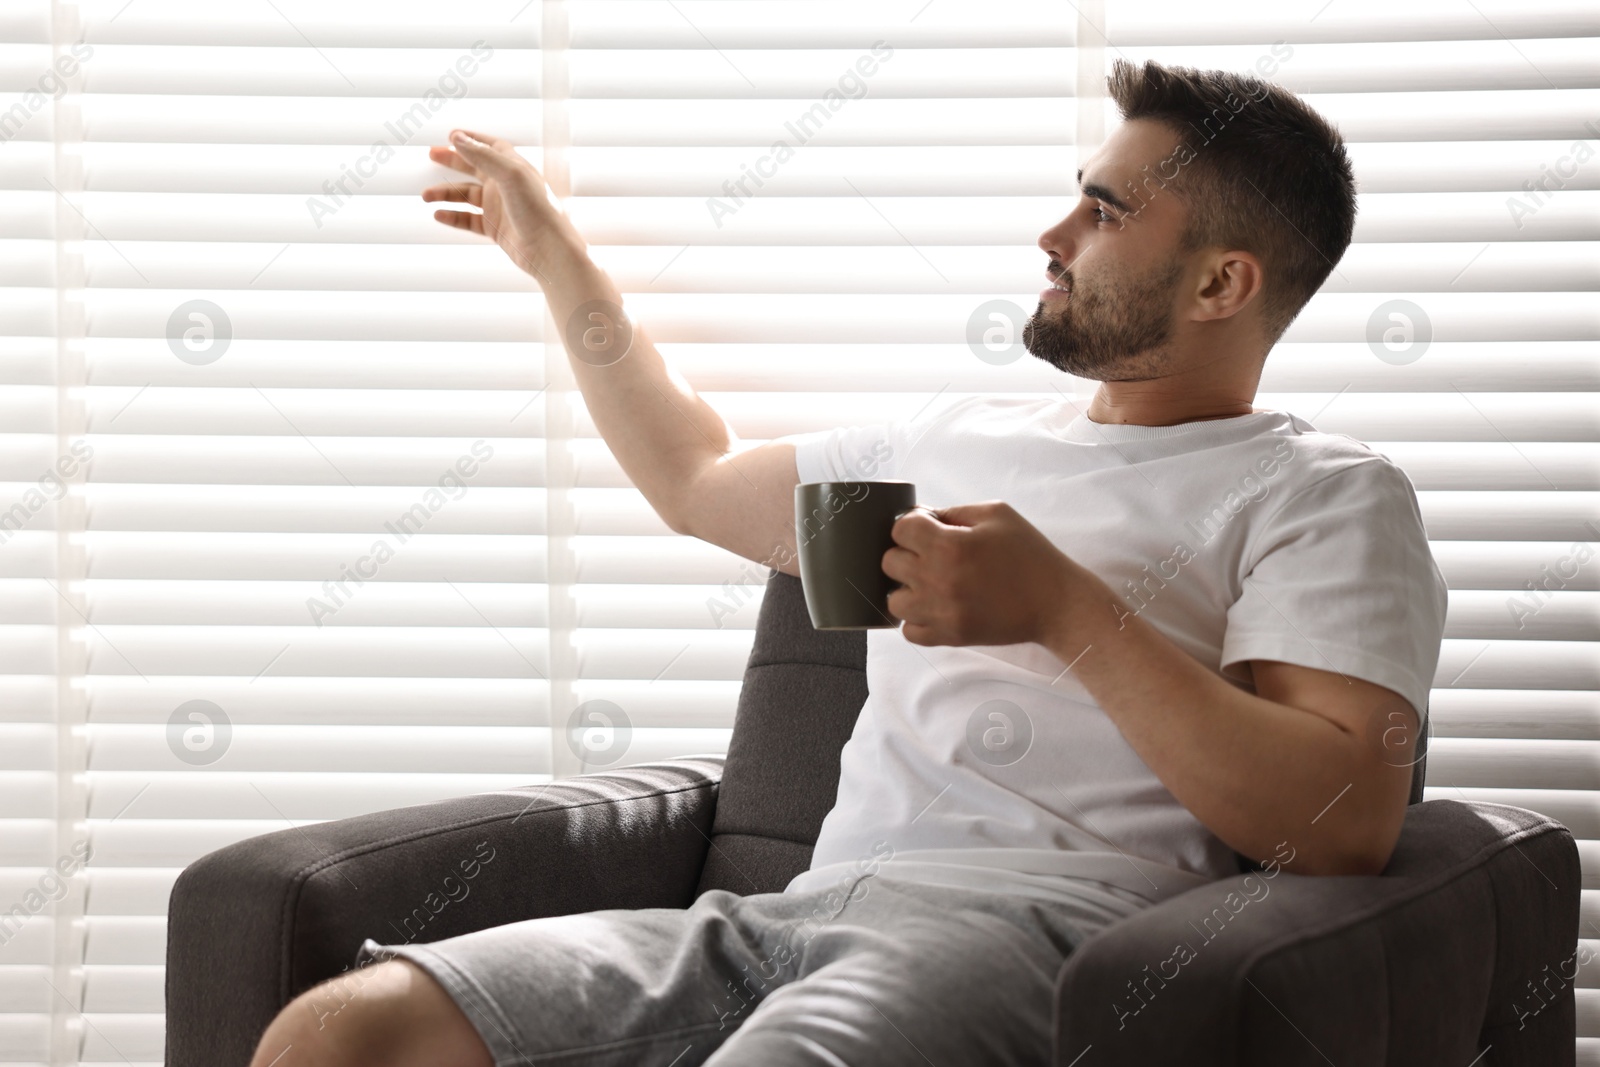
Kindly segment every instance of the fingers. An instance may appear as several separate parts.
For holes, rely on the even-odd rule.
[[[918,553],[926,547],[944,526],[939,520],[933,517],[930,509],[919,507],[902,513],[891,529],[891,535],[895,543]]]
[[[486,173],[498,175],[506,168],[525,167],[538,179],[539,172],[515,151],[515,146],[505,139],[474,131],[455,130],[450,133],[451,146],[432,146],[429,150],[429,157],[432,161],[463,173],[479,177]]]
[[[451,183],[432,186],[423,191],[421,198],[428,202],[440,201],[466,203],[481,208],[483,191],[481,184],[464,183]]]
[[[940,510],[937,517],[943,524],[951,526],[970,527],[999,514],[1007,505],[1000,501],[986,501],[977,503],[951,506]]]
[[[891,617],[897,621],[904,621],[911,612],[910,607],[910,591],[902,587],[891,591],[886,600],[886,605]]]
[[[476,169],[450,147],[434,146],[429,148],[429,158],[434,162],[469,175],[476,175]]]
[[[910,641],[917,644],[932,644],[937,635],[935,627],[926,621],[917,621],[921,614],[911,592],[903,588],[892,591],[887,601],[890,616],[899,624],[901,633]]]
[[[497,149],[509,149],[513,147],[511,143],[503,138],[473,130],[459,129],[451,133],[463,133],[479,142]]]
[[[485,234],[482,215],[468,212],[441,209],[434,212],[434,217],[437,221],[456,228],[467,230],[481,235]]]
[[[450,134],[451,146],[482,175],[499,178],[509,175],[520,160],[510,149],[509,144],[502,141],[497,145],[485,140],[480,140],[462,130],[455,130]]]
[[[916,559],[915,553],[901,547],[892,547],[885,552],[880,562],[880,566],[885,575],[904,585],[909,585]]]

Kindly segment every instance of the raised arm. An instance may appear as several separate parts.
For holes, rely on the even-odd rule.
[[[621,309],[622,296],[609,277],[589,258],[586,242],[548,194],[542,175],[503,139],[454,130],[450,147],[432,147],[429,157],[476,180],[432,186],[422,192],[423,200],[469,204],[479,212],[441,208],[434,213],[439,222],[490,237],[542,287],[553,320],[563,332],[575,378],[598,430],[634,484],[673,531],[689,534],[794,575],[798,573],[794,555],[793,487],[799,482],[792,444],[774,442],[735,452],[736,436],[727,422],[666,364],[642,328],[635,326],[625,353],[610,309]],[[586,331],[591,344],[575,352],[567,337]]]

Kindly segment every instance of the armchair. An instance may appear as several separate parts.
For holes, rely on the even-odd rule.
[[[690,757],[382,812],[257,837],[214,852],[184,870],[171,897],[167,958],[167,1067],[244,1067],[265,1025],[297,993],[350,967],[363,940],[426,942],[528,918],[618,907],[684,907],[709,888],[748,893],[777,891],[807,866],[820,825],[837,792],[840,752],[866,696],[864,634],[812,630],[797,578],[776,573],[768,580],[727,757]],[[1197,888],[1103,930],[1072,954],[1057,980],[1055,1063],[1062,1067],[1293,1065],[1549,1067],[1574,1064],[1575,1006],[1571,980],[1552,990],[1547,980],[1576,948],[1581,880],[1576,843],[1561,823],[1518,807],[1421,799],[1425,759],[1417,763],[1408,816],[1390,866],[1377,877],[1307,877],[1282,871],[1269,881],[1242,863],[1240,875]]]

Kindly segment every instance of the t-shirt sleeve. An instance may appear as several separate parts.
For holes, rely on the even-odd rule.
[[[900,478],[905,461],[916,442],[930,427],[973,398],[966,398],[929,406],[910,419],[844,427],[787,436],[779,439],[795,445],[798,474],[801,483],[856,480],[891,480]]]
[[[1221,666],[1224,673],[1244,681],[1247,676],[1237,665],[1252,659],[1276,660],[1336,672],[1387,687],[1411,701],[1422,721],[1437,667],[1449,592],[1430,550],[1413,486],[1401,469],[1380,456],[1340,470],[1293,494],[1266,522],[1247,546],[1242,594],[1228,611]]]
[[[900,455],[904,448],[905,428],[903,423],[891,422],[847,427],[790,436],[782,439],[794,443],[797,469],[801,483],[859,480],[887,480],[896,478]]]

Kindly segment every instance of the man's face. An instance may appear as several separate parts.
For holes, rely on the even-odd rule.
[[[1079,176],[1081,198],[1067,217],[1040,237],[1039,245],[1050,257],[1047,274],[1070,291],[1046,290],[1024,330],[1023,343],[1031,354],[1066,372],[1092,380],[1136,380],[1161,376],[1174,360],[1169,345],[1173,335],[1178,292],[1185,268],[1178,244],[1184,221],[1183,209],[1169,189],[1162,192],[1152,174],[1171,174],[1176,137],[1160,123],[1142,120],[1121,124],[1085,165]]]

